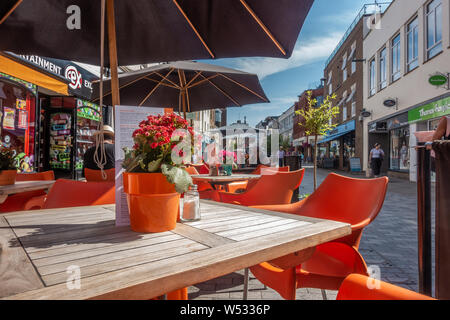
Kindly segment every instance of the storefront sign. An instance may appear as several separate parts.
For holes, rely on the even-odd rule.
[[[445,85],[448,81],[448,77],[444,75],[440,74],[438,74],[431,76],[429,79],[429,83],[434,86],[441,86]]]
[[[101,115],[99,106],[88,101],[77,99],[77,115],[82,118],[89,119],[96,121],[100,121]]]
[[[450,97],[447,97],[438,101],[427,104],[416,108],[408,112],[408,120],[411,124],[411,122],[415,122],[428,120],[436,118],[450,114]]]
[[[33,55],[16,55],[11,53],[7,53],[56,75],[69,80],[69,93],[79,97],[90,99],[92,94],[92,81],[98,78],[96,76],[83,68],[69,61],[57,59],[40,57]]]

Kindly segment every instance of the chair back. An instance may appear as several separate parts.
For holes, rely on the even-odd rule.
[[[274,170],[276,172],[289,172],[291,168],[287,167],[270,167],[263,165],[259,165],[252,174],[263,175],[268,175],[273,174]],[[249,180],[246,189],[249,190],[255,186],[258,180]]]
[[[35,173],[18,173],[16,177],[16,181],[35,181],[44,180],[48,181],[51,180],[55,180],[55,178],[54,171],[50,170],[50,171],[39,172]]]
[[[104,180],[102,175],[101,170],[95,170],[87,168],[84,168],[84,172],[86,180],[86,181],[91,182],[107,182],[105,181],[114,182],[115,180],[115,168],[108,169],[103,171],[106,173],[106,180],[105,178]]]
[[[193,166],[188,166],[190,167],[186,167],[185,170],[191,175],[198,175],[199,173],[195,167]]]
[[[86,182],[62,179],[58,179],[50,190],[44,205],[44,209],[59,208],[85,206],[111,204],[115,204],[115,184],[112,182]]]
[[[324,219],[334,220],[351,224],[353,232],[351,237],[347,237],[346,243],[353,246],[358,247],[361,236],[362,229],[374,220],[381,209],[384,202],[388,184],[388,178],[384,177],[375,179],[359,179],[351,178],[332,173],[327,176],[327,177],[312,195],[305,199],[297,214],[307,216]]]
[[[275,171],[271,174],[262,175],[260,179],[256,181],[255,185],[240,195],[242,200],[241,204],[246,206],[263,205],[286,204],[291,203],[293,193],[301,184],[304,174],[304,169],[290,172]]]

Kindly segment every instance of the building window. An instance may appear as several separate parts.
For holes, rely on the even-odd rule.
[[[399,79],[401,75],[401,49],[400,38],[400,34],[398,34],[392,41],[392,81],[395,81]]]
[[[343,115],[343,121],[346,121],[347,119],[347,107],[345,103],[344,103],[342,111]]]
[[[349,59],[351,62],[351,74],[352,74],[356,72],[356,62],[352,61],[355,59],[356,47],[356,41],[352,44],[351,48],[351,52],[349,58]]]
[[[442,51],[442,5],[441,0],[434,0],[427,5],[427,52],[427,59],[430,59],[435,56]]]
[[[407,68],[408,72],[414,69],[418,66],[418,18],[416,17],[412,22],[408,24],[407,29]]]
[[[369,85],[370,83],[369,90],[370,90],[369,93],[370,96],[374,95],[376,92],[376,64],[375,59],[373,59],[370,61],[369,80]]]
[[[342,64],[343,78],[343,82],[345,82],[346,81],[348,77],[347,66],[347,54],[345,54],[343,58]]]
[[[380,90],[385,88],[387,85],[387,72],[386,53],[386,48],[385,48],[381,50],[379,59],[380,85]]]
[[[332,85],[330,82],[329,86],[329,90],[327,91],[329,91],[329,95],[332,95],[333,91],[332,89]]]

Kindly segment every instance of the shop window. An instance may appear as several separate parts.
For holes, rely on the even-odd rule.
[[[393,130],[391,130],[390,135],[391,146],[390,155],[390,169],[396,171],[409,171],[410,159],[409,140],[410,136],[409,127],[406,127]]]
[[[427,5],[426,16],[426,25],[427,47],[427,58],[430,59],[435,56],[441,52],[443,48],[442,43],[442,5],[441,0],[433,0]]]
[[[11,148],[14,152],[16,156],[16,166],[20,172],[31,172],[35,170],[35,104],[36,100],[34,94],[21,85],[5,80],[0,80],[0,147],[5,148]]]

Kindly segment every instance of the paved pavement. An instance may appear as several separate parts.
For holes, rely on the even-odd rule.
[[[388,282],[413,290],[418,291],[417,215],[417,207],[416,184],[403,179],[391,178],[383,207],[376,220],[365,229],[360,246],[360,251],[368,266],[379,268],[381,279]],[[198,284],[189,288],[189,299],[222,299],[227,300],[242,299],[243,289],[243,270],[222,277]],[[249,284],[249,299],[263,300],[267,299],[274,300],[282,298],[273,290],[265,287],[256,279],[251,274]],[[297,289],[297,299],[304,300],[319,300],[323,298],[319,289]],[[313,193],[313,170],[307,167],[304,179],[300,188],[300,195]],[[318,183],[322,182],[331,171],[318,169]],[[327,299],[335,299],[337,291],[327,291]]]

